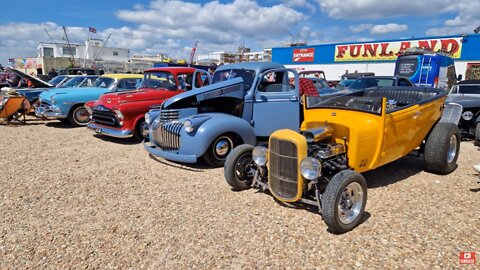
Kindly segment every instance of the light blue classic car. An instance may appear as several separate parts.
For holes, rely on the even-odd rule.
[[[35,113],[37,117],[46,118],[55,118],[69,123],[74,126],[84,126],[88,124],[90,120],[90,115],[84,105],[86,102],[98,99],[103,94],[107,92],[122,91],[132,90],[137,88],[143,78],[143,74],[105,74],[96,80],[94,87],[76,88],[57,88],[46,91],[40,94],[39,99],[40,105],[35,108]]]
[[[273,131],[282,128],[298,129],[300,124],[300,114],[298,73],[294,70],[285,68],[282,64],[267,62],[229,64],[219,67],[213,77],[213,84],[177,95],[165,101],[159,110],[151,110],[145,117],[146,121],[150,122],[149,137],[149,142],[145,144],[146,150],[156,156],[177,162],[195,163],[199,157],[212,166],[222,166],[227,156],[234,147],[241,144],[256,145],[270,135]]]

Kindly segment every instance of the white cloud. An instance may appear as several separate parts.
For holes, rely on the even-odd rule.
[[[475,28],[480,25],[480,2],[474,1],[464,2],[463,0],[457,3],[458,15],[454,18],[445,21],[443,27],[436,27],[427,29],[426,34],[429,35],[448,35],[466,33],[464,34],[472,33]]]
[[[262,41],[267,36],[281,36],[289,33],[289,29],[303,19],[303,14],[283,4],[266,7],[259,6],[256,1],[246,0],[236,0],[230,3],[223,4],[218,1],[214,1],[204,4],[190,3],[176,0],[172,1],[162,0],[157,0],[150,3],[149,9],[135,10],[121,10],[116,13],[118,18],[127,21],[161,28],[165,35],[175,38],[189,39],[218,44],[228,44],[241,41],[241,37],[248,37]]]
[[[226,50],[231,51],[236,49],[241,43],[259,48],[273,40],[278,40],[290,35],[291,29],[298,27],[298,23],[305,19],[304,14],[282,3],[267,7],[259,5],[256,1],[248,0],[238,0],[228,3],[223,3],[216,1],[201,4],[179,1],[155,0],[146,6],[132,3],[132,9],[117,11],[116,15],[118,19],[129,22],[134,23],[134,26],[117,28],[97,29],[96,37],[106,39],[109,33],[112,34],[107,46],[130,48],[132,53],[147,54],[167,53],[170,57],[181,58],[188,58],[189,50],[195,40],[199,40],[198,54]],[[54,39],[59,40],[63,35],[62,27],[53,22],[47,22],[36,24],[16,22],[0,25],[0,62],[5,63],[8,58],[36,56],[36,44],[41,41],[50,41],[43,29],[47,29]],[[88,29],[84,27],[68,26],[68,32],[72,42],[82,43],[88,37]]]
[[[314,4],[310,3],[312,1],[302,0],[282,0],[283,3],[289,7],[296,7],[305,8],[309,10],[310,12],[314,13],[316,10],[316,8]]]
[[[408,26],[403,24],[389,23],[390,24],[381,25],[377,25],[373,26],[370,32],[373,35],[379,34],[383,34],[395,32],[403,32],[407,30],[408,28]]]
[[[350,31],[354,32],[355,33],[359,33],[368,30],[372,29],[373,25],[374,24],[361,24],[359,25],[353,26],[349,26]]]
[[[371,19],[388,18],[402,16],[429,16],[435,14],[440,14],[445,12],[458,10],[459,2],[467,3],[471,0],[459,0],[455,1],[447,0],[437,0],[415,1],[406,2],[395,0],[316,0],[321,10],[329,16],[329,17],[337,19]]]

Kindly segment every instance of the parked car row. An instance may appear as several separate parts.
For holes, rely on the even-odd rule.
[[[455,170],[462,136],[479,136],[480,111],[459,103],[465,98],[478,93],[474,82],[459,83],[452,88],[448,103],[445,91],[429,87],[416,87],[408,79],[397,76],[361,76],[345,89],[331,89],[319,71],[299,73],[280,64],[268,62],[226,64],[218,68],[211,79],[207,71],[186,67],[152,68],[141,74],[106,74],[98,78],[93,86],[80,88],[71,87],[50,89],[41,93],[35,111],[37,117],[58,119],[76,126],[86,126],[98,135],[122,138],[132,137],[142,142],[146,151],[155,156],[176,162],[195,163],[201,160],[214,167],[224,166],[225,181],[235,190],[254,188],[268,190],[277,199],[288,203],[301,202],[317,207],[330,230],[339,233],[347,232],[361,223],[367,198],[367,184],[361,173],[374,169],[396,160],[416,150],[425,156],[425,168],[434,173],[447,174]],[[69,79],[72,85],[81,85],[88,76]]]

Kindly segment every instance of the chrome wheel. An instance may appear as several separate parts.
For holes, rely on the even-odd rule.
[[[90,123],[90,115],[84,106],[83,106],[76,108],[73,114],[75,122],[80,125],[86,125],[89,121]]]
[[[225,159],[225,158],[231,150],[233,146],[233,142],[232,141],[229,137],[225,136],[220,136],[214,143],[214,154],[217,159]]]
[[[353,182],[346,186],[343,192],[341,193],[338,204],[338,217],[343,224],[349,224],[355,220],[361,211],[364,203],[364,199],[363,192],[362,188],[360,184],[356,182]]]
[[[448,163],[450,163],[455,159],[457,152],[457,138],[454,133],[454,135],[451,136],[449,141],[449,145],[447,159]]]
[[[144,121],[140,126],[140,132],[142,136],[146,139],[148,138],[149,134],[149,125]]]

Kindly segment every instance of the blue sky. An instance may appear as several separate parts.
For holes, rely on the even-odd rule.
[[[130,48],[133,54],[149,54],[165,53],[176,58],[187,58],[193,42],[199,40],[198,54],[224,50],[233,51],[242,43],[255,50],[267,47],[276,47],[288,42],[305,40],[310,44],[390,39],[470,33],[480,24],[480,0],[459,0],[455,1],[439,0],[413,1],[409,2],[394,0],[321,0],[312,1],[302,0],[257,0],[205,1],[131,0],[108,1],[104,0],[60,1],[47,1],[7,1],[1,5],[4,11],[0,17],[0,63],[5,64],[8,58],[36,56],[36,43],[50,40],[42,29],[47,29],[55,40],[61,40],[63,34],[60,26],[67,26],[70,37],[74,42],[82,42],[88,35],[88,26],[94,26],[98,32],[93,37],[105,38],[112,32],[112,37],[109,46]]]

